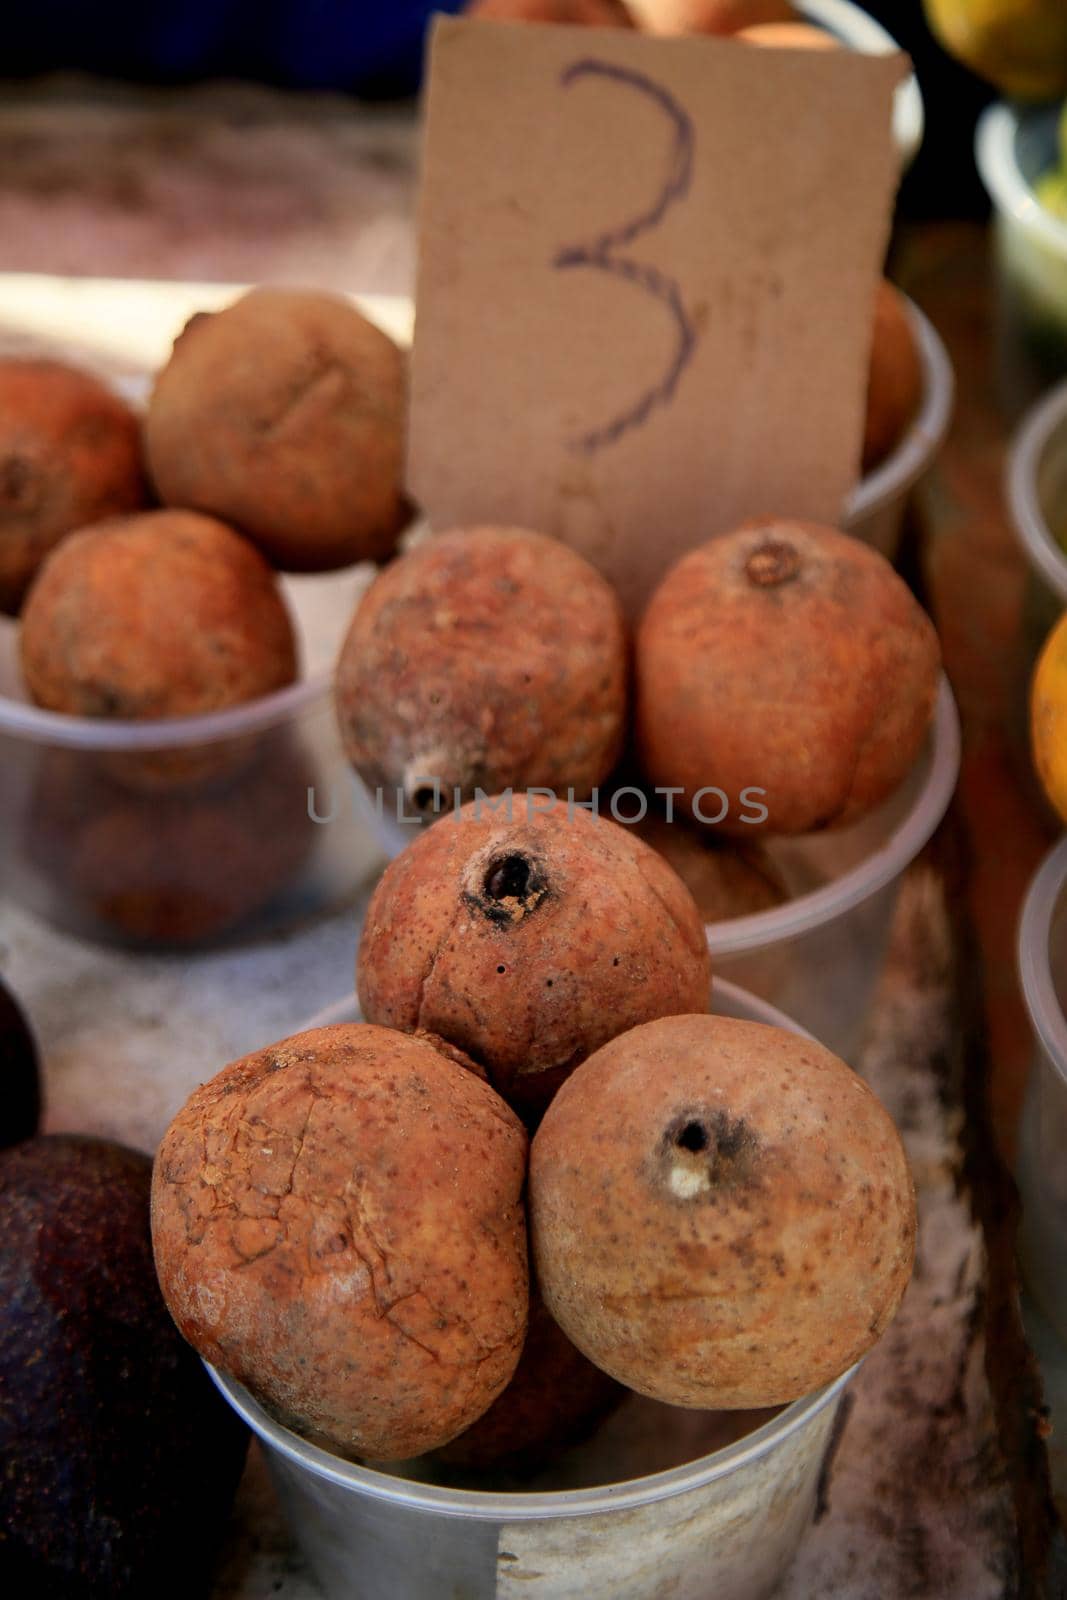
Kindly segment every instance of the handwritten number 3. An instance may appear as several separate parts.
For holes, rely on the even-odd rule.
[[[687,314],[678,282],[656,268],[618,252],[658,226],[671,205],[688,194],[692,175],[694,132],[689,116],[668,91],[642,73],[592,58],[575,62],[564,71],[560,79],[565,88],[585,78],[601,78],[624,85],[649,98],[669,119],[673,134],[666,178],[651,207],[631,220],[603,233],[591,243],[569,245],[560,250],[552,263],[557,270],[584,267],[598,269],[638,286],[668,309],[676,325],[675,351],[662,379],[644,392],[637,402],[610,421],[572,440],[572,447],[590,454],[616,442],[623,434],[644,424],[654,407],[668,405],[696,348],[696,331]]]

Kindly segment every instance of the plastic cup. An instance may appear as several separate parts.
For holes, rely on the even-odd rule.
[[[1023,1206],[1020,1240],[1021,1266],[1030,1291],[1063,1340],[1067,1341],[1067,1048],[1067,1020],[1063,1011],[1067,1000],[1067,838],[1053,847],[1034,877],[1024,904],[1018,939],[1019,972],[1034,1039],[1035,1050],[1020,1124],[1017,1175]]]
[[[1037,202],[1034,182],[1057,161],[1059,107],[1024,108],[998,103],[985,110],[976,129],[975,155],[979,171],[993,204],[998,293],[998,341],[999,373],[1003,402],[1014,415],[1067,371],[1067,223],[1056,218]]]
[[[804,17],[829,31],[852,49],[869,54],[888,54],[896,52],[900,47],[890,33],[874,18],[850,0],[796,0],[796,8]],[[912,72],[895,91],[893,115],[893,134],[904,170],[912,164],[922,144],[925,120],[924,107],[918,80]]]
[[[435,1481],[430,1463],[406,1463],[396,1472],[364,1468],[318,1449],[274,1421],[240,1386],[212,1370],[217,1385],[263,1446],[286,1516],[327,1600],[433,1600],[449,1594],[476,1600],[649,1600],[668,1594],[675,1600],[760,1600],[774,1592],[812,1519],[820,1473],[830,1447],[838,1404],[853,1371],[771,1416],[694,1412],[630,1396],[589,1442],[565,1453],[554,1466],[517,1493],[494,1486],[460,1490]],[[723,1014],[804,1032],[772,1007],[728,983],[716,981],[712,1006]],[[359,1019],[353,996],[304,1026]]]
[[[909,495],[933,464],[948,431],[954,406],[955,378],[947,352],[934,327],[913,302],[907,302],[924,374],[923,396],[919,412],[887,460],[863,478],[847,499],[842,526],[893,561],[896,556]]]

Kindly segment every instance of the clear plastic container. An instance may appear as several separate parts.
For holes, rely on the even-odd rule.
[[[283,580],[302,645],[304,681],[252,703],[207,716],[138,723],[62,716],[28,704],[19,673],[16,623],[0,617],[0,882],[13,899],[68,932],[134,947],[183,948],[242,934],[263,934],[349,900],[381,861],[374,839],[356,811],[342,811],[328,827],[314,820],[316,796],[343,781],[349,770],[339,741],[332,701],[332,663],[359,594],[371,575],[369,567],[331,575]]]
[[[1017,1175],[1023,1208],[1020,1242],[1021,1265],[1029,1288],[1063,1340],[1067,1341],[1067,1018],[1067,839],[1062,839],[1049,853],[1030,884],[1021,919],[1018,944],[1019,973],[1034,1037],[1035,1050],[1019,1130]]]
[[[978,168],[994,207],[998,300],[998,364],[1003,403],[1014,416],[1067,371],[1067,224],[1051,215],[1036,199],[1033,185],[1057,160],[1059,106],[1024,108],[998,103],[985,110],[977,126],[975,151]]]
[[[455,1594],[470,1600],[674,1600],[762,1600],[775,1590],[812,1519],[820,1473],[829,1450],[840,1397],[853,1372],[775,1413],[732,1414],[689,1411],[630,1396],[587,1442],[563,1454],[550,1468],[516,1492],[496,1485],[459,1489],[442,1485],[428,1462],[408,1462],[394,1471],[363,1468],[316,1448],[275,1422],[239,1385],[213,1371],[219,1389],[254,1431],[266,1454],[285,1514],[328,1600],[436,1600]],[[773,1008],[727,983],[715,983],[712,1007],[723,1014],[803,1032]],[[354,996],[304,1026],[359,1019]]]

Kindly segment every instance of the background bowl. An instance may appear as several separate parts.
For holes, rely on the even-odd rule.
[[[978,168],[993,205],[998,294],[998,368],[1003,403],[1014,416],[1067,371],[1067,224],[1051,215],[1038,201],[1032,185],[1057,159],[1059,106],[1023,108],[997,103],[984,112],[977,125],[975,151]]]
[[[630,1395],[588,1442],[574,1448],[517,1492],[490,1482],[477,1489],[442,1487],[428,1461],[371,1470],[317,1449],[275,1422],[238,1384],[212,1370],[214,1381],[263,1446],[290,1525],[328,1600],[433,1600],[455,1594],[474,1600],[646,1600],[669,1594],[673,1600],[762,1600],[774,1591],[812,1519],[820,1472],[830,1446],[839,1399],[853,1372],[776,1413],[714,1413],[684,1410]],[[776,1010],[730,984],[715,982],[712,1008],[726,1015],[804,1032]],[[302,1026],[360,1020],[353,995]]]
[[[1029,1289],[1064,1341],[1067,1337],[1067,1118],[1067,838],[1054,846],[1034,877],[1024,905],[1018,939],[1019,972],[1034,1038],[1035,1050],[1020,1124],[1017,1175],[1023,1206],[1020,1245],[1022,1267]]]

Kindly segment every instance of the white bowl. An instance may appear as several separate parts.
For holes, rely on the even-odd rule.
[[[1057,160],[1059,107],[1024,108],[998,103],[988,108],[978,121],[974,150],[979,171],[993,204],[998,285],[998,343],[999,375],[1003,401],[1012,413],[1017,413],[1067,371],[1067,224],[1049,213],[1037,200],[1033,185]]]

